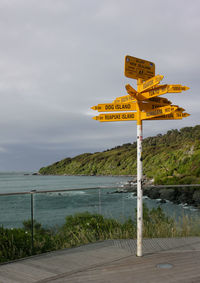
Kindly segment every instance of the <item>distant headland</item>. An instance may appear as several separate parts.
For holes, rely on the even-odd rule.
[[[170,130],[165,134],[158,134],[157,136],[145,138],[143,141],[143,172],[147,179],[153,179],[154,184],[200,184],[200,125],[193,127],[185,127],[179,130]],[[121,145],[114,148],[108,149],[102,152],[86,153],[70,158],[66,158],[51,165],[41,168],[38,173],[42,175],[92,175],[90,176],[111,175],[115,176],[119,175],[128,176],[136,175],[137,164],[136,151],[137,144],[135,142]]]

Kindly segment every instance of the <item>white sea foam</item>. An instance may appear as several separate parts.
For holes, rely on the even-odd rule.
[[[135,196],[135,193],[130,193],[132,194],[128,194],[126,198],[129,199],[137,199],[137,196]]]
[[[62,195],[73,195],[71,196],[78,195],[84,195],[87,193],[84,191],[72,191],[68,192],[60,193]]]

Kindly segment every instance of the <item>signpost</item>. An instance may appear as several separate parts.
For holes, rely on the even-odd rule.
[[[137,256],[142,256],[142,237],[143,215],[143,207],[142,198],[143,194],[142,187],[142,141],[143,137],[142,128],[142,121],[161,120],[175,120],[184,118],[189,116],[190,114],[186,113],[184,109],[176,105],[171,105],[172,103],[168,99],[157,97],[167,93],[179,93],[187,90],[190,88],[179,84],[173,85],[158,85],[163,78],[163,75],[155,75],[155,64],[149,61],[148,61],[127,55],[125,58],[125,67],[124,72],[126,77],[133,79],[137,79],[137,91],[130,84],[126,85],[126,89],[129,95],[118,97],[111,103],[101,104],[91,107],[91,109],[101,112],[130,111],[128,112],[101,114],[92,118],[101,122],[135,121],[137,121]],[[135,111],[137,112],[130,112]]]

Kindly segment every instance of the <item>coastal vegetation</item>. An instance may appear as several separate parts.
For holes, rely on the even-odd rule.
[[[193,127],[186,127],[179,130],[170,130],[164,135],[160,134],[156,136],[143,139],[143,170],[147,178],[154,179],[154,184],[200,184],[200,125]],[[101,152],[89,153],[85,153],[72,158],[68,157],[51,165],[44,167],[39,170],[39,174],[46,175],[119,175],[135,175],[137,167],[136,160],[137,146],[136,142],[132,142]]]
[[[9,229],[1,227],[0,230],[0,263],[2,263],[29,256],[51,251],[67,248],[76,247],[84,244],[111,239],[121,239],[136,238],[136,217],[134,220],[129,219],[122,223],[114,219],[106,218],[98,214],[91,214],[87,212],[84,213],[67,216],[65,224],[61,227],[57,229],[46,229],[42,227],[40,223],[34,222],[34,236],[32,239],[31,220],[23,222],[24,227],[22,228]],[[151,210],[144,206],[143,236],[147,238],[176,237],[200,236],[200,219],[191,218],[184,216],[180,221],[176,222],[173,218],[166,216],[162,209],[159,207]]]

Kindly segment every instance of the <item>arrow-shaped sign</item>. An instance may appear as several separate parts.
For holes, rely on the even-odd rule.
[[[118,97],[112,102],[115,103],[121,103],[132,102],[136,102],[136,98],[135,100],[131,95],[127,95],[119,97]]]
[[[183,91],[189,90],[190,88],[186,86],[178,85],[168,85],[168,93],[179,93]]]
[[[122,113],[117,113],[111,114],[113,113],[107,114],[101,114],[97,116],[93,117],[93,119],[102,122],[109,122],[128,121],[133,121],[137,120],[137,113],[129,112],[126,112]],[[159,116],[159,113],[162,113],[157,111],[153,113],[152,112],[150,116],[150,111],[147,117],[146,113],[143,113],[142,111],[142,120],[173,120],[185,118],[191,115],[187,113],[184,113],[180,112],[176,110],[173,112],[168,113],[170,114],[163,114]]]
[[[148,103],[150,101],[154,102],[168,105],[172,104],[173,103],[166,98],[157,97],[153,97],[153,98],[148,99]]]
[[[147,112],[148,112],[155,109],[162,108],[168,106],[169,106],[168,104],[157,103],[148,101],[147,103],[141,102],[140,103],[140,110]],[[171,106],[172,106],[174,105],[170,105]]]
[[[150,98],[156,97],[167,93],[168,91],[168,86],[166,85],[163,85],[159,86],[150,90],[147,92],[139,93],[137,96],[138,100],[146,100]]]
[[[134,102],[124,103],[111,103],[99,104],[95,106],[91,107],[91,109],[96,110],[99,112],[106,112],[125,111],[137,111],[137,108],[136,101],[132,101]],[[143,111],[150,111],[158,108],[167,106],[169,104],[163,103],[157,103],[152,101],[148,101],[146,102],[140,102],[140,110]]]
[[[178,106],[173,106],[169,105],[171,106],[166,106],[162,107],[146,112],[141,112],[141,117],[142,121],[144,119],[153,118],[155,117],[164,115],[169,114],[173,112],[178,109]]]
[[[132,88],[130,85],[127,85],[125,86],[128,93],[130,95],[134,98],[140,101],[146,100],[155,97],[168,93],[172,93],[174,89],[175,92],[176,90],[176,93],[184,91],[190,88],[187,88],[189,87],[178,85],[159,85],[156,87],[145,92],[134,94],[133,95]]]
[[[137,120],[137,113],[131,112],[126,112],[122,113],[106,114],[101,114],[92,118],[95,120],[97,120],[101,122],[109,122],[126,121],[130,121]]]
[[[125,87],[129,95],[133,97],[133,98],[137,100],[138,92],[129,84],[128,83]]]
[[[136,98],[135,100],[131,95],[127,95],[119,97],[118,97],[112,102],[115,103],[121,103],[132,102],[136,102]],[[152,102],[168,105],[172,103],[172,102],[165,98],[155,97],[148,99],[148,101],[146,100],[145,102]]]
[[[187,113],[179,113],[175,111],[175,112],[168,114],[152,118],[145,119],[145,121],[152,120],[175,120],[185,118],[191,115]]]
[[[113,103],[99,104],[96,106],[91,107],[91,109],[96,110],[99,112],[105,112],[122,111],[135,111],[137,110],[136,105],[136,103],[132,102],[134,103]]]
[[[138,85],[138,92],[143,92],[150,89],[156,85],[157,85],[161,82],[160,81],[165,77],[161,75],[156,75],[158,76],[153,77],[146,81],[141,84]]]

